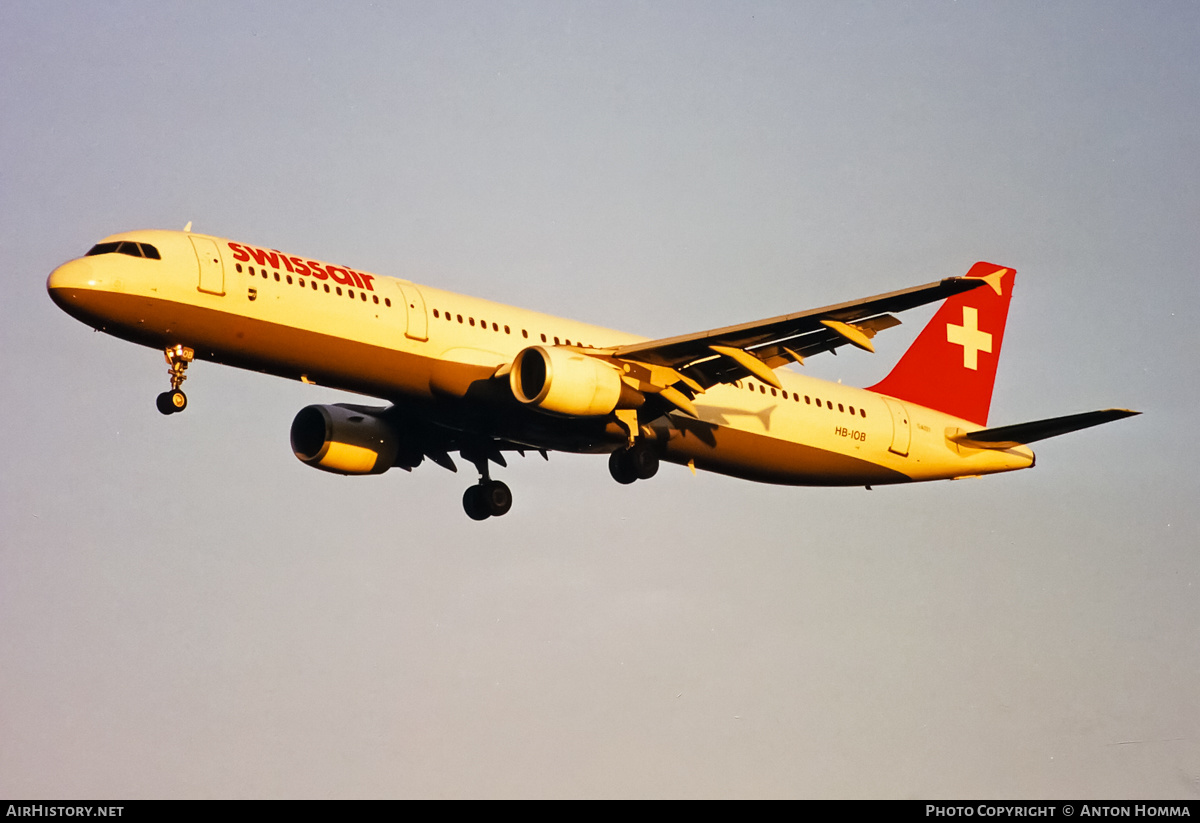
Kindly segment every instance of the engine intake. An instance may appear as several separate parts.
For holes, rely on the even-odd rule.
[[[609,414],[619,407],[636,407],[644,400],[639,393],[625,386],[617,369],[605,361],[565,349],[533,346],[523,350],[517,355],[509,374],[511,389],[517,400],[547,413],[576,417],[601,416]]]
[[[296,457],[306,464],[322,470],[345,475],[379,474],[397,464],[397,457],[401,450],[401,439],[393,427],[386,421],[363,411],[339,405],[312,405],[301,410],[293,420],[290,433],[291,444]]]

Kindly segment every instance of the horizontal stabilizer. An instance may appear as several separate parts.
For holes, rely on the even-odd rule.
[[[968,447],[992,449],[1005,449],[1038,441],[1123,418],[1140,414],[1140,412],[1123,409],[1106,409],[1014,425],[991,428],[950,436],[952,441]]]

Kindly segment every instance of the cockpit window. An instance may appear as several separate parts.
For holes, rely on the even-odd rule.
[[[143,257],[158,260],[162,258],[154,246],[143,243],[139,244],[131,241],[101,243],[94,246],[84,256],[93,256],[112,253],[120,253],[135,257]]]

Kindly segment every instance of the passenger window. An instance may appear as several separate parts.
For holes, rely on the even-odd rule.
[[[391,303],[390,298],[385,298],[385,303],[386,307],[391,307]]]
[[[845,410],[842,403],[837,403],[839,412],[843,412],[843,414]]]
[[[241,263],[237,263],[235,267],[236,271],[236,272],[241,273],[243,272],[243,267]]]

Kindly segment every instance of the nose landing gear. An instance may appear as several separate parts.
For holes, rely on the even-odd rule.
[[[166,415],[183,411],[187,405],[187,398],[180,388],[186,377],[187,366],[194,358],[194,350],[181,344],[164,349],[165,359],[170,367],[171,385],[171,390],[160,394],[156,399],[156,405],[161,414]]]

